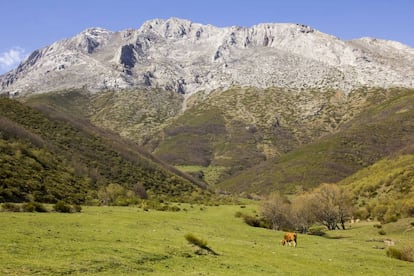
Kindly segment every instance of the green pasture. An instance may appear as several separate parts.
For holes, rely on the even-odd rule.
[[[95,274],[110,275],[362,275],[414,275],[414,264],[386,257],[384,239],[393,239],[398,247],[408,245],[414,246],[414,230],[411,224],[414,220],[401,220],[395,224],[384,225],[382,229],[387,235],[380,235],[373,222],[368,222],[353,224],[349,230],[330,231],[326,237],[298,235],[298,248],[280,246],[283,232],[247,226],[235,213],[240,212],[254,214],[256,206],[252,205],[242,206],[207,206],[180,204],[180,212],[145,211],[136,207],[84,207],[81,213],[66,214],[58,213],[20,213],[0,212],[0,275],[91,275]],[[207,241],[209,247],[219,255],[196,253],[197,248],[187,242],[184,236],[189,233]]]

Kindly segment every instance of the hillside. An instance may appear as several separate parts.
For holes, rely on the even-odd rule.
[[[413,90],[400,89],[390,91],[388,99],[378,101],[351,120],[341,126],[337,132],[326,136],[312,143],[305,145],[279,157],[269,160],[219,184],[220,189],[236,192],[265,193],[274,190],[279,190],[291,193],[308,189],[324,182],[336,182],[386,157],[404,150],[409,153],[413,152],[414,136],[414,94]]]
[[[339,91],[297,90],[278,88],[265,89],[235,87],[224,91],[216,90],[206,96],[202,93],[195,94],[186,100],[186,109],[181,111],[182,97],[174,92],[146,90],[111,91],[92,94],[82,90],[59,91],[19,99],[33,105],[48,105],[54,108],[88,120],[101,127],[108,128],[122,136],[132,139],[164,161],[183,170],[202,177],[211,184],[215,184],[263,162],[278,157],[284,159],[284,155],[327,136],[345,131],[354,117],[361,118],[352,123],[355,127],[364,121],[364,110],[377,106],[384,102],[404,93],[410,95],[411,90],[401,89],[380,89],[366,88],[355,90],[347,94]],[[368,164],[353,164],[335,177],[342,177]],[[347,143],[352,144],[355,137],[343,134]],[[320,163],[321,169],[317,170],[322,174],[327,169]],[[303,155],[310,154],[305,149]]]
[[[19,100],[34,106],[41,105],[52,106],[53,108],[81,119],[85,119],[102,128],[110,130],[134,141],[141,145],[145,145],[158,134],[170,119],[176,116],[180,113],[182,108],[183,96],[177,93],[160,90],[149,90],[143,89],[116,91],[103,91],[99,93],[90,93],[84,89],[71,89],[69,90],[55,91],[31,96],[18,98]],[[151,150],[153,146],[147,145],[147,149]]]
[[[39,105],[34,109],[15,101],[0,97],[0,135],[1,156],[0,161],[1,180],[0,201],[18,201],[35,200],[43,202],[54,202],[61,199],[79,203],[95,197],[98,188],[113,183],[119,184],[131,190],[137,185],[143,186],[149,195],[182,198],[200,190],[205,184],[197,182],[190,177],[160,162],[133,143],[123,139],[115,134],[98,128],[83,120],[58,111],[49,106],[43,106]]]
[[[388,222],[394,221],[402,217],[414,217],[414,154],[404,154],[383,159],[366,168],[363,169],[339,182],[339,184],[346,186],[348,191],[355,196],[356,203],[358,208],[357,213],[361,218],[375,217],[381,221]],[[411,147],[410,153],[414,152]]]

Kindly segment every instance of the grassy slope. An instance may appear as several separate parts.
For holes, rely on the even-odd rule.
[[[350,192],[355,195],[357,201],[358,207],[367,209],[372,213],[375,206],[381,205],[385,214],[385,218],[393,216],[397,218],[401,216],[414,216],[414,154],[405,154],[394,157],[383,159],[368,167],[342,180],[339,184],[345,185]]]
[[[315,142],[301,147],[278,158],[266,162],[246,171],[239,175],[220,184],[220,188],[239,192],[243,191],[264,193],[273,190],[282,190],[286,192],[291,192],[312,187],[324,182],[337,182],[359,170],[370,165],[387,156],[409,147],[414,143],[414,90],[395,91],[394,96],[384,102],[380,100],[378,104],[366,110],[342,126],[340,132],[326,136]]]
[[[137,182],[143,184],[147,190],[154,194],[176,196],[196,190],[195,182],[191,183],[191,179],[178,171],[163,164],[138,147],[133,143],[123,140],[118,136],[95,127],[86,122],[72,117],[46,106],[37,106],[42,112],[38,111],[12,100],[6,99],[0,99],[1,146],[5,149],[1,154],[2,185],[0,190],[4,200],[18,201],[27,200],[29,195],[39,194],[40,198],[34,197],[35,200],[52,202],[57,199],[66,198],[80,202],[84,201],[88,191],[95,191],[97,187],[111,183],[118,183],[131,189]],[[10,192],[15,195],[9,197]],[[17,174],[13,172],[25,172]],[[181,178],[178,174],[187,179]]]
[[[400,221],[396,224],[385,225],[384,230],[390,235],[380,236],[371,223],[354,224],[350,230],[329,232],[329,238],[313,236],[299,235],[297,248],[283,247],[279,243],[283,233],[260,228],[252,228],[234,216],[236,211],[252,212],[256,207],[249,205],[244,210],[237,206],[208,207],[202,210],[198,206],[192,207],[181,205],[189,210],[174,213],[153,211],[145,212],[133,208],[121,207],[84,207],[83,212],[78,214],[38,213],[0,213],[0,220],[5,227],[0,227],[0,247],[0,274],[9,275],[55,275],[60,274],[141,275],[151,274],[162,275],[308,275],[354,275],[358,274],[379,275],[410,275],[414,269],[413,264],[386,257],[385,251],[373,247],[384,247],[384,243],[369,240],[395,239],[397,246],[408,245],[414,246],[414,231],[408,220]],[[220,255],[194,255],[196,249],[187,243],[184,237],[188,232],[206,240],[209,246]]]

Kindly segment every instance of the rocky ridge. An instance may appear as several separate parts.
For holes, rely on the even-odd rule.
[[[74,37],[56,42],[51,45],[35,51],[15,69],[0,77],[0,93],[19,94],[30,94],[70,88],[85,88],[93,92],[104,90],[116,90],[136,88],[156,88],[180,93],[187,96],[199,91],[209,92],[215,89],[226,88],[236,85],[263,88],[269,87],[338,89],[346,92],[358,87],[414,87],[414,49],[397,42],[368,38],[345,41],[301,24],[260,24],[248,28],[235,26],[223,28],[195,23],[177,18],[171,18],[167,20],[156,19],[145,22],[140,28],[114,32],[98,28],[87,29]]]

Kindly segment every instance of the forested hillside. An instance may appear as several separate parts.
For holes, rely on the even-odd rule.
[[[118,135],[98,128],[81,119],[58,111],[49,106],[38,105],[35,109],[10,99],[0,98],[0,145],[1,149],[0,168],[0,200],[17,202],[31,200],[43,202],[55,202],[61,199],[78,203],[95,198],[99,188],[112,184],[118,184],[132,191],[143,189],[151,196],[161,196],[183,198],[192,194],[202,192],[206,185],[193,179],[177,170],[162,163],[141,149],[134,143],[123,139]]]

